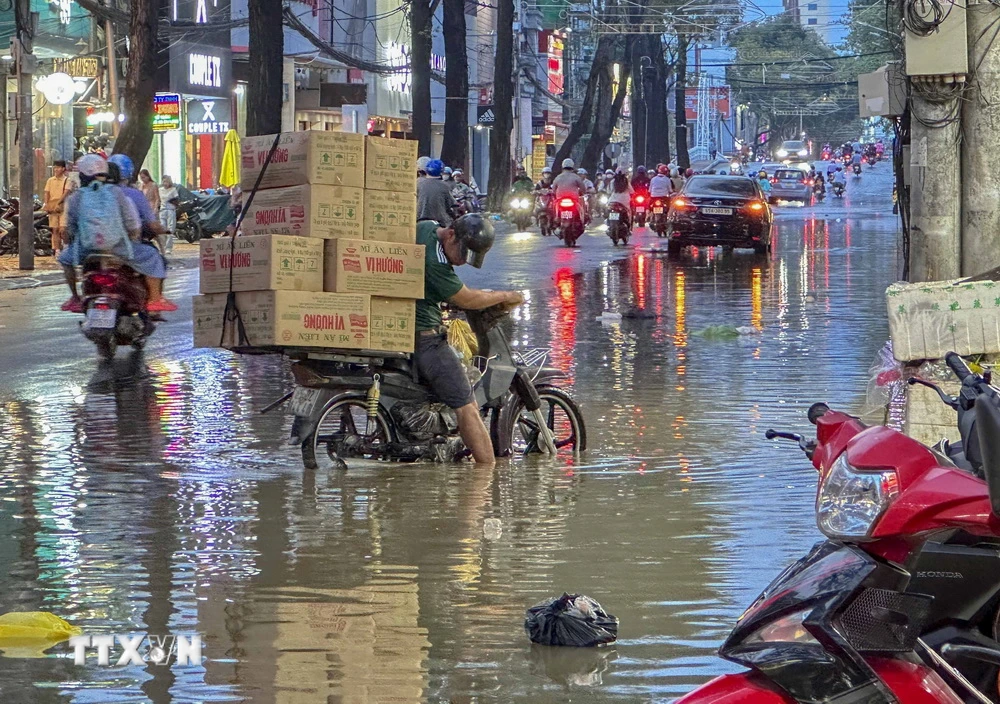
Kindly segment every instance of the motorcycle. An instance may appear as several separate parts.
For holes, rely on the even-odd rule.
[[[3,213],[0,217],[0,229],[2,233],[0,237],[0,255],[7,254],[16,254],[19,250],[20,207],[18,198],[12,198],[3,205]],[[48,224],[48,214],[42,209],[42,203],[36,198],[34,204],[33,222],[34,236],[33,247],[36,256],[49,256],[53,254],[51,239],[51,231]]]
[[[548,236],[553,233],[554,229],[551,214],[552,213],[551,206],[553,195],[552,189],[542,189],[537,192],[535,198],[535,210],[534,214],[542,236]]]
[[[667,213],[669,206],[669,197],[651,197],[650,204],[651,211],[650,222],[651,227],[659,238],[666,237],[667,231]]]
[[[825,161],[829,161],[831,157],[832,152],[830,148],[824,148],[821,153],[821,160]]]
[[[96,345],[98,353],[103,359],[112,360],[119,345],[130,345],[136,349],[142,349],[148,337],[156,328],[146,311],[147,291],[143,277],[118,258],[111,255],[91,255],[84,261],[82,286],[84,319],[80,324],[82,334]]]
[[[629,218],[629,209],[619,202],[610,203],[607,219],[607,234],[615,246],[621,243],[627,245],[631,232]]]
[[[647,210],[649,198],[648,192],[644,191],[637,191],[633,194],[632,201],[633,221],[637,227],[645,227],[647,216]]]
[[[533,202],[529,195],[525,193],[514,193],[511,198],[509,204],[508,216],[511,221],[519,231],[527,230],[531,223],[531,219]]]
[[[557,201],[557,217],[559,225],[559,235],[567,247],[573,247],[584,231],[584,225],[581,213],[581,205],[578,200],[571,197],[563,197]]]
[[[862,167],[860,163],[855,163],[857,164],[853,164],[852,170],[855,178],[860,178],[862,174]]]
[[[1000,554],[1000,391],[991,385],[990,373],[974,374],[958,355],[949,352],[945,361],[962,384],[958,398],[949,397],[933,384],[916,378],[908,381],[931,387],[957,413],[962,442],[928,447],[886,426],[865,427],[858,419],[814,403],[807,416],[817,429],[815,441],[796,434],[768,430],[765,437],[794,440],[819,472],[816,523],[828,539],[776,578],[744,613],[719,651],[722,657],[750,668],[747,672],[718,678],[680,700],[677,704],[701,704],[748,701],[773,703],[850,701],[920,703],[996,702],[1000,696],[1000,582],[996,577]]]
[[[609,196],[607,192],[599,192],[596,197],[596,208],[594,214],[595,217],[600,218],[606,218],[609,212]]]
[[[229,195],[211,195],[196,193],[179,186],[180,201],[176,213],[175,237],[193,244],[203,238],[210,238],[225,231],[227,227],[236,221],[237,214],[231,206]]]
[[[844,183],[834,182],[833,181],[832,188],[834,195],[838,198],[843,198],[845,190]]]
[[[305,357],[291,366],[296,385],[291,401],[293,443],[300,444],[304,466],[311,469],[322,467],[345,469],[347,459],[358,458],[400,461],[452,461],[468,454],[458,434],[455,412],[434,399],[429,389],[418,381],[414,363],[408,355],[381,353],[376,357],[361,359],[357,353],[337,354],[306,352]],[[497,457],[534,453],[583,452],[586,448],[586,428],[577,404],[557,383],[565,374],[545,366],[548,350],[512,350],[505,329],[514,324],[507,308],[501,307],[465,313],[479,345],[475,368],[470,368],[475,397],[490,433]]]
[[[825,183],[822,177],[817,176],[812,183],[812,193],[817,200],[823,200],[826,193]]]

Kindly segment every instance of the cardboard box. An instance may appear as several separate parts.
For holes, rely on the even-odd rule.
[[[889,325],[894,357],[901,362],[925,359],[941,359],[950,349],[961,355],[1000,353],[1000,286],[993,281],[966,282],[956,281],[892,284],[886,291]]]
[[[411,299],[390,298],[371,296],[370,337],[371,349],[399,352],[413,352],[415,343],[415,301]]]
[[[388,242],[415,243],[416,231],[417,202],[415,193],[398,192],[367,189],[364,195],[364,219],[363,223],[364,239]]]
[[[365,240],[338,239],[325,241],[324,274],[324,291],[344,293],[360,293],[397,298],[419,299],[424,297],[425,246],[421,245]]]
[[[359,134],[310,130],[281,134],[278,147],[260,185],[264,189],[307,184],[317,184],[363,188],[365,184],[365,136]],[[245,191],[252,190],[276,135],[245,137],[241,143],[241,188]]]
[[[319,347],[350,349],[366,349],[370,347],[369,334],[370,296],[360,295],[290,291],[256,291],[236,293],[236,304],[244,324],[249,343],[253,346]],[[234,321],[227,322],[223,336],[224,315],[227,293],[196,295],[193,300],[194,347],[219,347],[234,347],[239,343]]]
[[[244,235],[272,233],[329,239],[342,237],[363,239],[364,191],[359,188],[332,186],[300,185],[258,191],[242,223],[241,229]]]
[[[410,140],[402,140],[368,136],[366,140],[365,151],[365,188],[378,190],[416,193],[416,165],[418,142]]]
[[[238,237],[231,241],[229,237],[200,240],[200,293],[213,293],[235,291],[276,290],[323,291],[323,243],[320,239],[270,234]]]

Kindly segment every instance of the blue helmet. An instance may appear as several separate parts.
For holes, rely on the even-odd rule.
[[[440,177],[444,169],[444,163],[439,159],[433,159],[429,162],[428,162],[425,168],[427,175],[433,177]]]
[[[130,182],[135,172],[134,164],[130,157],[124,154],[114,154],[109,158],[108,162],[117,165],[120,173],[121,182]]]

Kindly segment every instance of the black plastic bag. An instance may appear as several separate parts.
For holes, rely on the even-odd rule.
[[[619,619],[606,613],[599,603],[590,597],[564,593],[561,597],[549,599],[528,609],[524,626],[529,639],[536,644],[558,646],[591,647],[610,643],[616,641]]]

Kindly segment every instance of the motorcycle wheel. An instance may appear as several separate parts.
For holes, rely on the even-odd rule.
[[[586,450],[586,431],[584,419],[575,401],[565,391],[553,386],[539,386],[537,390],[541,403],[541,410],[546,419],[546,425],[552,432],[558,456],[570,456]],[[522,456],[541,452],[537,440],[539,429],[533,414],[525,408],[521,400],[516,397],[500,412],[499,427],[494,427],[494,448],[497,456]]]
[[[347,469],[346,458],[382,459],[389,443],[395,442],[395,433],[392,423],[384,409],[380,405],[376,419],[376,426],[371,443],[378,449],[385,448],[383,452],[365,452],[358,448],[352,448],[351,443],[360,444],[367,426],[367,399],[361,394],[355,396],[341,397],[328,404],[321,413],[315,430],[303,440],[301,447],[303,463],[307,469]]]
[[[176,234],[182,239],[189,243],[195,243],[204,237],[204,231],[200,221],[189,219],[182,228],[178,225]]]

